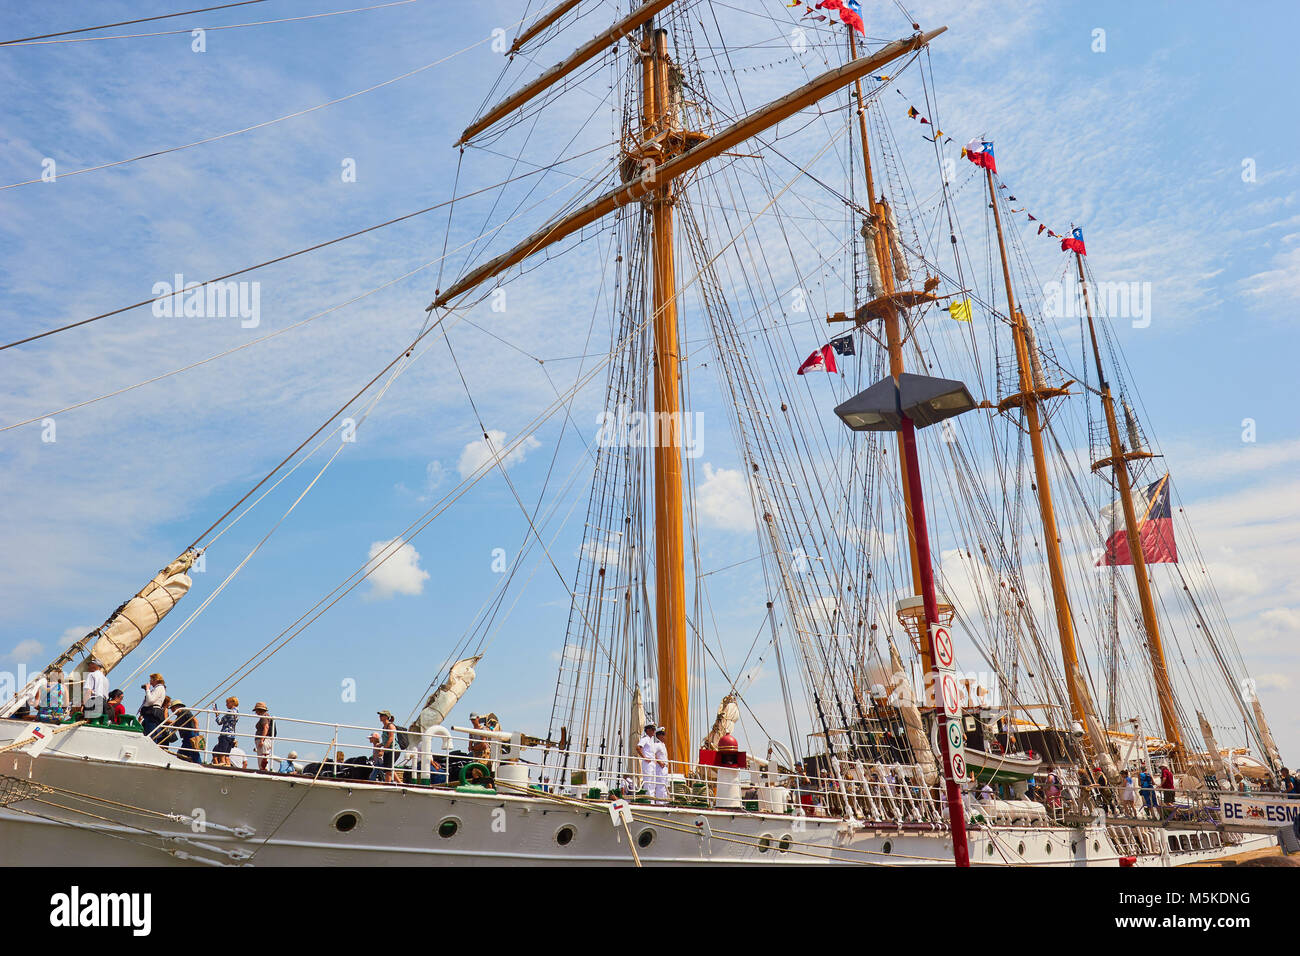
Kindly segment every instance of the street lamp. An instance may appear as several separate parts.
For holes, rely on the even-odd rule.
[[[923,648],[937,668],[930,676],[935,691],[936,721],[940,719],[944,698],[956,691],[955,681],[947,691],[943,687],[942,654],[936,658],[933,644],[934,630],[939,619],[915,436],[915,429],[929,426],[975,408],[976,403],[962,382],[908,373],[901,373],[896,377],[885,378],[835,408],[836,415],[854,431],[898,431],[902,434],[925,616],[928,627],[922,632]],[[950,716],[939,734],[955,862],[960,867],[970,866],[965,816],[952,748],[959,747],[963,739],[959,710],[956,719]],[[951,663],[951,645],[946,655]],[[965,759],[958,757],[962,769]],[[954,699],[949,710],[957,707]]]

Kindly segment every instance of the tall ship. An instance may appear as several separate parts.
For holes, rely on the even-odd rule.
[[[1082,230],[1033,206],[1033,175],[987,131],[944,116],[930,52],[951,35],[894,13],[868,25],[856,0],[762,5],[777,42],[734,43],[716,5],[695,0],[563,1],[517,29],[496,90],[509,90],[447,137],[469,164],[478,149],[518,158],[518,170],[560,170],[521,200],[481,206],[453,193],[437,281],[422,329],[359,389],[132,597],[13,694],[0,711],[0,855],[8,864],[199,865],[801,865],[1171,866],[1277,845],[1275,829],[1224,812],[1241,789],[1278,790],[1282,762],[1177,490],[1177,463],[1164,460],[1111,324],[1129,309],[1123,286],[1092,274]],[[459,367],[449,332],[462,323],[493,324],[493,301],[515,286],[565,288],[565,312],[591,316],[581,370],[553,379],[554,399],[507,439],[479,419],[471,388],[459,375],[486,451],[458,484],[289,625],[250,622],[248,646],[210,645],[224,679],[149,735],[133,717],[96,716],[77,706],[99,672],[133,688],[240,573],[258,574],[257,549],[229,555],[230,576],[193,597],[191,571],[238,520],[275,532],[320,481],[396,380],[432,349]],[[462,636],[436,649],[446,660],[394,730],[277,714],[269,753],[241,734],[247,768],[211,758],[227,696],[411,542],[453,550],[437,519],[484,483],[504,483],[528,525],[517,555]],[[527,633],[557,651],[548,725],[520,727],[466,713],[460,698],[509,648],[493,640],[517,590],[536,572],[563,578],[570,605],[565,633]],[[728,576],[702,556],[706,495],[755,529],[754,584],[727,596]],[[541,428],[566,427],[580,451],[539,489],[519,486],[506,467]],[[559,507],[563,482],[589,486],[575,561],[554,546],[570,516]],[[750,606],[748,647],[724,649],[713,594]],[[526,67],[590,15],[610,24],[544,71]],[[737,469],[698,468],[698,421],[730,447]],[[207,746],[196,755],[173,723],[192,714]],[[1044,283],[1031,263],[1049,242],[1057,273]],[[603,394],[598,422],[575,411],[583,394]],[[760,671],[780,696],[752,700]],[[283,485],[293,502],[281,514],[268,496]]]

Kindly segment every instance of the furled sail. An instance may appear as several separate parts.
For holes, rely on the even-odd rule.
[[[1209,722],[1199,710],[1197,714],[1208,757],[1208,769],[1215,772],[1222,787],[1229,790],[1232,786],[1232,777],[1229,768],[1220,751]]]
[[[723,736],[731,733],[740,715],[735,694],[728,694],[723,699],[718,709],[713,725],[701,745],[701,749],[708,750],[714,750],[718,749],[718,743]]]
[[[1262,707],[1257,697],[1251,696],[1251,706],[1258,725],[1261,743],[1270,766],[1274,772],[1283,765],[1280,754],[1264,715]]]
[[[920,713],[913,699],[913,695],[901,657],[891,636],[889,640],[890,666],[893,672],[889,689],[903,723],[907,739],[927,786],[935,786],[939,779],[939,770],[935,754],[926,735]]]
[[[187,573],[199,555],[195,550],[189,550],[165,567],[139,592],[120,607],[103,625],[72,648],[83,647],[91,635],[97,637],[86,658],[76,666],[73,673],[83,673],[88,660],[93,657],[102,664],[105,672],[109,672],[128,654],[135,649],[190,589],[192,582]]]
[[[14,698],[0,705],[0,716],[7,716],[15,711],[45,683],[45,671],[61,668],[80,654],[87,655],[66,677],[78,684],[90,657],[98,659],[107,673],[131,651],[136,648],[189,590],[192,582],[187,573],[199,554],[191,548],[164,568],[140,591],[116,610],[105,623],[73,644],[53,661]],[[85,652],[93,639],[95,644]]]
[[[476,675],[474,667],[481,658],[481,654],[455,662],[451,669],[447,678],[434,694],[430,696],[423,709],[409,729],[420,734],[441,724],[472,683]]]

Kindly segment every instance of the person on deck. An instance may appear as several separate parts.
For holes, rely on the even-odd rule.
[[[101,663],[97,658],[91,657],[88,661],[83,686],[83,719],[95,719],[104,715],[109,691],[109,685]]]
[[[369,741],[372,747],[372,754],[370,760],[372,768],[369,780],[374,781],[382,781],[385,773],[383,763],[384,759],[381,734],[374,732],[369,735]]]
[[[1154,780],[1148,768],[1144,765],[1139,775],[1139,787],[1143,805],[1144,817],[1155,817],[1156,801]]]
[[[258,771],[267,772],[270,768],[275,730],[274,720],[269,716],[269,709],[267,703],[258,701],[254,707],[254,712],[259,718],[255,726],[255,751],[258,761]]]
[[[669,779],[668,758],[666,743],[666,729],[662,726],[657,728],[655,733],[654,760],[655,783],[653,795],[655,803],[661,805],[666,804]]]
[[[236,769],[247,770],[248,768],[247,755],[237,743],[234,743],[228,752],[226,766]]]
[[[38,718],[43,721],[59,722],[65,716],[68,704],[68,695],[63,682],[64,676],[60,668],[52,667],[45,673],[45,685],[38,693],[36,704]]]
[[[121,689],[114,689],[109,693],[105,712],[113,724],[120,724],[125,716],[125,707],[123,703],[124,693]]]
[[[1136,816],[1137,812],[1136,806],[1138,799],[1134,778],[1131,771],[1126,770],[1123,777],[1124,783],[1121,797],[1122,801],[1121,811],[1126,815]]]
[[[380,735],[381,746],[383,750],[382,757],[383,774],[381,778],[384,782],[393,783],[394,779],[393,767],[398,750],[398,746],[395,719],[391,712],[386,709],[377,712],[382,724]]]
[[[151,735],[154,729],[167,720],[168,715],[164,705],[167,695],[166,687],[163,676],[158,673],[154,673],[149,676],[148,683],[140,688],[145,691],[143,702],[138,710],[143,730],[146,735]]]
[[[654,735],[655,725],[651,723],[646,723],[643,729],[643,733],[637,744],[637,751],[641,759],[640,774],[640,788],[653,797],[653,790],[655,777],[654,764],[654,758],[655,740]],[[634,794],[628,794],[630,798]]]
[[[1163,793],[1163,801],[1166,806],[1170,806],[1174,803],[1175,795],[1175,783],[1174,776],[1170,768],[1167,764],[1160,767],[1161,786]]]
[[[178,699],[172,701],[172,719],[170,723],[180,738],[181,743],[177,750],[177,756],[185,760],[199,764],[203,763],[201,752],[197,746],[198,730],[198,721],[194,713],[186,708],[184,702]]]
[[[282,760],[278,772],[282,774],[294,774],[299,772],[298,766],[295,762],[298,756],[296,751],[291,750],[288,754],[286,759]]]
[[[237,697],[231,696],[226,699],[226,711],[218,717],[218,724],[219,734],[217,742],[212,751],[212,766],[229,766],[230,762],[227,756],[236,744],[235,733],[239,715],[238,713],[239,701]]]

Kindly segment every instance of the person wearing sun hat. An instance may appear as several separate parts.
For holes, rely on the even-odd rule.
[[[259,771],[265,772],[270,769],[275,731],[274,721],[269,715],[269,707],[265,702],[259,701],[254,705],[254,712],[258,717],[255,729],[255,753],[257,754]]]

